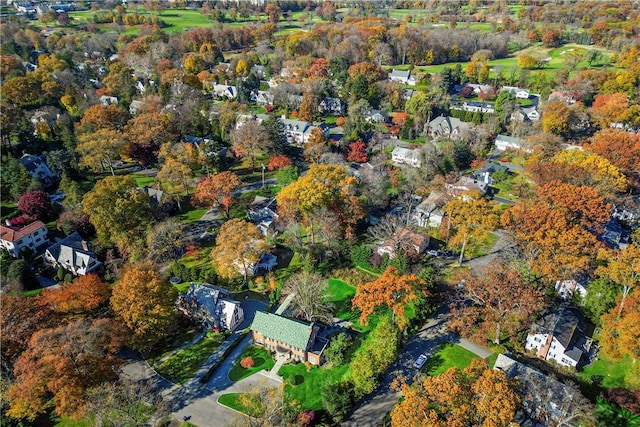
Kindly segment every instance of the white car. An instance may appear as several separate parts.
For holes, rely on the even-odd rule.
[[[422,368],[422,367],[426,362],[428,358],[427,357],[425,354],[421,354],[417,359],[414,364],[414,367],[418,369]]]

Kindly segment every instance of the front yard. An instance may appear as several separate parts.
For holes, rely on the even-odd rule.
[[[225,340],[226,336],[220,333],[208,333],[202,340],[184,349],[180,350],[161,363],[156,369],[159,374],[175,383],[182,384],[191,379],[197,371]]]
[[[263,405],[258,395],[250,393],[228,393],[226,394],[222,394],[218,399],[218,403],[222,405],[252,417],[260,417],[264,411]]]
[[[266,350],[257,346],[252,346],[246,348],[234,364],[228,375],[230,380],[235,382],[248,377],[262,370],[269,370],[273,367],[275,363],[270,353]],[[245,368],[240,365],[241,361],[247,357],[252,357],[254,362],[254,366],[250,368]]]
[[[341,381],[344,376],[349,372],[349,365],[347,364],[330,368],[318,367],[313,367],[307,368],[306,364],[300,363],[284,365],[278,372],[283,378],[285,384],[284,391],[285,396],[288,401],[299,401],[303,409],[323,410],[323,398],[321,389],[324,384],[334,384]]]
[[[442,345],[428,361],[422,369],[426,373],[431,376],[436,376],[446,372],[449,368],[456,367],[463,369],[467,367],[471,364],[472,360],[478,358],[478,356],[456,344],[448,343]]]

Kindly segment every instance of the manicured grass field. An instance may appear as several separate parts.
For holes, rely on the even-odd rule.
[[[617,361],[607,359],[600,354],[597,360],[590,365],[584,368],[582,372],[579,373],[579,378],[586,382],[592,383],[601,381],[601,386],[607,388],[624,388],[625,386],[624,378],[627,372],[631,367],[632,360],[629,356]]]
[[[138,187],[151,187],[154,183],[155,181],[155,177],[137,174],[132,175],[135,179]]]
[[[275,362],[268,351],[258,346],[252,346],[246,348],[233,366],[228,375],[230,380],[237,381],[248,377],[262,370],[269,370],[274,366]],[[254,363],[254,367],[246,369],[240,365],[241,360],[249,356],[253,357]]]
[[[447,343],[441,346],[422,369],[425,372],[432,376],[436,376],[445,372],[452,367],[457,367],[462,370],[471,364],[472,360],[478,358],[478,356],[471,352],[455,344]]]
[[[159,374],[175,383],[182,384],[191,378],[202,365],[215,351],[220,346],[224,340],[224,336],[220,334],[216,334],[213,338],[210,336],[205,336],[202,340],[195,344],[176,353],[160,365],[156,369]]]
[[[329,294],[327,301],[332,303],[335,307],[334,316],[342,319],[346,319],[353,315],[351,304],[351,299],[355,294],[356,288],[348,283],[341,280],[332,278],[328,280],[329,286]]]
[[[302,408],[306,409],[319,410],[323,410],[323,399],[320,391],[322,386],[327,383],[335,383],[341,381],[348,371],[348,365],[339,366],[328,369],[323,367],[311,367],[307,372],[307,367],[301,363],[284,365],[278,372],[283,377],[285,384],[284,392],[288,401],[298,400]]]
[[[230,393],[221,395],[218,399],[218,403],[225,406],[252,417],[257,417],[261,416],[264,410],[262,403],[259,398],[259,396],[249,393]]]
[[[196,222],[207,212],[208,208],[194,208],[185,213],[180,215],[180,221],[185,224],[190,224]]]

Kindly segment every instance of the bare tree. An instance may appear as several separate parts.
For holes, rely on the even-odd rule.
[[[326,302],[326,298],[328,290],[328,282],[317,273],[300,272],[288,279],[283,286],[283,292],[287,294],[296,293],[291,303],[293,314],[308,321],[321,320],[331,322],[334,308],[333,304]]]
[[[269,387],[263,381],[245,393],[241,393],[239,398],[243,407],[254,409],[254,416],[240,415],[227,425],[230,427],[267,427],[289,425],[295,420],[291,417],[294,417],[300,412],[299,408],[292,408],[288,407],[283,398],[283,383],[276,387]]]

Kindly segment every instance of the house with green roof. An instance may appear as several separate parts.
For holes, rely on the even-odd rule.
[[[253,334],[253,341],[257,345],[274,352],[283,357],[301,362],[308,362],[315,365],[321,365],[323,360],[322,353],[329,340],[318,336],[319,325],[285,317],[279,314],[257,311],[251,327]]]

